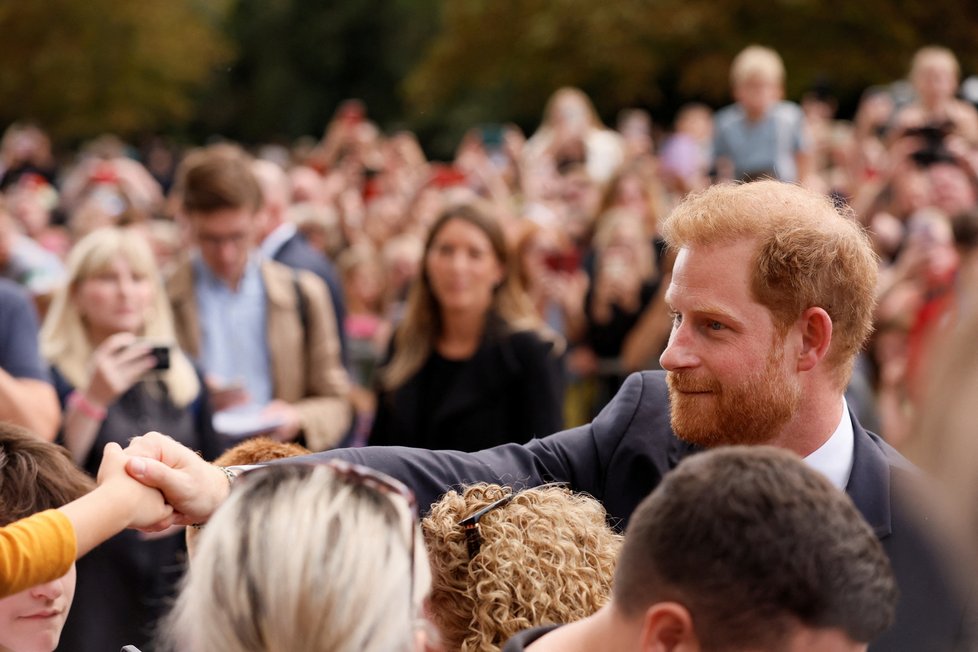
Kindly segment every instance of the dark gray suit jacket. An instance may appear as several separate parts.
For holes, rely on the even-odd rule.
[[[424,511],[450,486],[481,481],[531,487],[549,481],[567,481],[574,490],[586,492],[601,500],[612,519],[624,527],[636,506],[656,487],[664,475],[697,449],[675,437],[670,425],[667,391],[664,372],[643,372],[630,375],[618,393],[592,423],[520,445],[509,444],[470,454],[447,451],[432,452],[400,447],[382,447],[329,451],[316,457],[338,457],[379,469],[403,481],[414,489]],[[914,509],[911,489],[919,475],[908,461],[877,436],[864,430],[853,416],[854,440],[853,468],[846,491],[879,538],[892,563],[901,593],[895,625],[871,647],[872,652],[893,651],[919,652],[971,649],[966,642],[965,600],[953,584],[924,509]]]

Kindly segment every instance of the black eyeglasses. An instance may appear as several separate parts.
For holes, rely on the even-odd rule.
[[[385,497],[396,496],[404,500],[389,500],[401,522],[409,552],[410,596],[413,606],[421,605],[421,596],[416,596],[416,529],[418,518],[417,502],[414,494],[406,485],[394,478],[371,468],[336,459],[332,459],[324,462],[312,463],[303,461],[289,462],[274,465],[249,467],[238,476],[243,479],[270,469],[283,468],[291,466],[320,467],[327,467],[339,478],[347,484],[365,487]]]
[[[516,496],[524,491],[543,489],[553,487],[566,486],[567,482],[553,482],[510,493],[481,509],[457,523],[464,530],[470,562],[477,555],[483,542],[479,525],[480,519],[490,512],[506,505]]]

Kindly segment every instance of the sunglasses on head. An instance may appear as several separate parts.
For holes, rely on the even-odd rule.
[[[235,484],[243,479],[246,483],[249,476],[256,476],[289,466],[322,467],[328,468],[338,479],[347,484],[365,488],[378,494],[390,503],[398,517],[409,555],[410,595],[413,603],[421,604],[420,596],[415,596],[417,563],[416,529],[418,520],[418,513],[415,495],[408,487],[398,480],[374,469],[340,460],[334,459],[317,463],[304,461],[287,462],[282,464],[239,467],[241,471]]]
[[[566,482],[555,482],[524,489],[516,492],[512,492],[478,510],[473,514],[458,522],[458,526],[462,527],[465,535],[468,553],[470,561],[479,553],[483,542],[479,522],[487,514],[508,504],[514,498],[523,492],[561,486],[567,486]]]

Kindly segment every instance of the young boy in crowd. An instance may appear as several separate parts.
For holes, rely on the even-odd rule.
[[[804,115],[797,104],[783,100],[785,70],[781,58],[774,50],[754,45],[743,50],[732,62],[730,77],[735,103],[717,112],[714,124],[714,166],[719,180],[751,180],[768,177],[790,182],[805,182],[811,172],[810,146],[804,128]]]

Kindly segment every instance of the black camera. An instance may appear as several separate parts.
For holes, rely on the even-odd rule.
[[[170,347],[165,345],[154,345],[150,350],[150,354],[155,360],[155,364],[152,369],[155,370],[166,370],[170,368]]]
[[[954,155],[946,148],[945,141],[946,137],[953,131],[953,123],[947,121],[938,123],[930,123],[922,126],[907,128],[902,135],[917,138],[922,142],[922,147],[910,154],[912,159],[919,167],[925,167],[942,162],[954,162]]]

